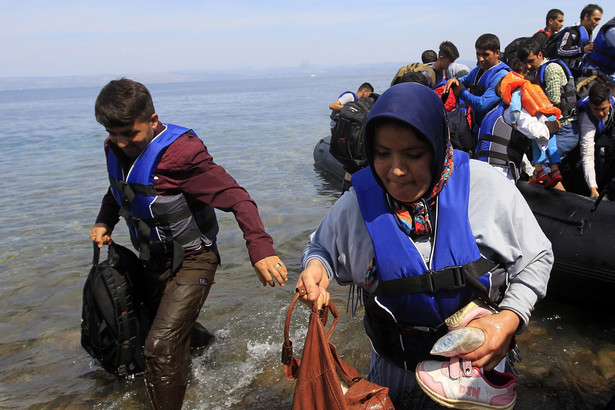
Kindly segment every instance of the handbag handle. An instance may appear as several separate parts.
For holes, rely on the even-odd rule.
[[[282,363],[285,365],[290,365],[293,358],[293,345],[289,335],[289,331],[292,312],[297,301],[301,297],[308,293],[303,285],[295,289],[294,296],[290,304],[286,317],[284,329],[284,342],[282,352]],[[317,309],[317,304],[316,302],[312,304],[312,312],[317,314],[324,326],[327,322],[328,316],[328,311],[330,310],[334,318],[334,319],[327,333],[327,338],[330,338],[332,332],[337,324],[339,317],[338,311],[332,301],[329,301],[329,304],[324,307],[323,311],[319,313]]]

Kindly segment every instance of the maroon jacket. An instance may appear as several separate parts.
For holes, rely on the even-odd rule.
[[[233,212],[243,234],[252,264],[266,257],[275,255],[272,238],[266,233],[255,203],[246,190],[237,183],[221,166],[216,164],[201,140],[193,134],[186,133],[171,144],[162,156],[155,173],[154,187],[160,195],[182,193],[203,203],[226,212]],[[103,223],[112,228],[119,222],[119,206],[109,189],[103,200],[96,223]],[[105,142],[105,153],[111,148],[126,172],[134,160],[128,157],[112,142],[108,138]],[[160,133],[165,127],[160,122],[156,134]]]

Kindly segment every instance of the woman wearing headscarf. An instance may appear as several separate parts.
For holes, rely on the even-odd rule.
[[[535,303],[544,297],[553,260],[551,246],[519,191],[488,164],[470,159],[466,153],[452,150],[443,105],[433,90],[414,82],[394,85],[382,94],[370,111],[365,128],[366,152],[370,166],[352,176],[353,187],[338,200],[311,236],[302,258],[303,271],[296,284],[306,286],[305,302],[328,303],[327,287],[333,277],[342,285],[356,285],[362,290],[365,312],[364,325],[373,348],[368,380],[390,388],[390,397],[403,407],[402,397],[420,392],[415,379],[416,366],[423,362],[422,372],[438,366],[438,378],[455,376],[456,371],[445,362],[429,362],[437,358],[429,353],[435,341],[447,332],[446,319],[462,315],[464,325],[482,329],[486,341],[473,351],[459,355],[466,367],[468,377],[460,382],[463,389],[481,384],[486,395],[479,400],[505,408],[514,404],[514,383],[508,382],[503,389],[492,389],[505,379],[489,376],[514,345],[514,336],[526,328]],[[447,407],[464,400],[441,391],[429,396]],[[493,314],[481,317],[467,310],[476,301],[485,306],[471,311],[490,310]],[[501,404],[495,396],[507,397]],[[446,384],[447,380],[437,380],[437,384]]]

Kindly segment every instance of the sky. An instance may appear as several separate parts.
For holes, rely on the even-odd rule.
[[[306,67],[322,67],[338,65],[420,61],[421,52],[426,49],[437,50],[440,41],[451,40],[460,50],[460,61],[474,62],[474,40],[483,33],[497,34],[503,47],[516,37],[529,36],[544,26],[546,13],[551,8],[560,8],[565,14],[565,26],[579,23],[579,13],[587,2],[563,0],[552,3],[534,0],[494,1],[474,0],[452,1],[372,0],[242,1],[176,0],[172,1],[110,0],[53,1],[33,0],[0,0],[0,78],[95,75],[104,74],[123,75],[200,70]],[[604,10],[603,23],[615,16],[614,1],[598,3]]]

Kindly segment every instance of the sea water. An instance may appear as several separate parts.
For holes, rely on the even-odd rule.
[[[232,214],[218,212],[221,230],[218,240],[222,263],[198,320],[216,335],[216,341],[203,355],[193,358],[184,409],[290,408],[294,384],[284,378],[281,356],[284,320],[300,268],[300,255],[308,237],[340,194],[340,183],[315,168],[311,152],[319,139],[329,133],[328,105],[344,90],[355,90],[364,80],[372,83],[379,94],[385,90],[397,66],[387,71],[340,74],[319,73],[275,78],[148,84],[161,120],[192,128],[204,141],[213,156],[254,198],[268,232],[273,236],[277,252],[290,270],[287,286],[263,289],[250,265],[243,239]],[[0,173],[2,177],[0,201],[0,373],[0,408],[148,408],[142,377],[120,382],[102,370],[80,346],[81,292],[90,266],[92,248],[88,235],[108,186],[103,149],[105,131],[94,119],[94,101],[103,83],[93,87],[0,91]],[[615,326],[611,320],[547,299],[536,308],[530,327],[518,340],[525,360],[520,367],[518,408],[590,408],[603,406],[615,391]],[[334,284],[329,288],[342,316],[332,338],[342,356],[365,376],[369,366],[370,344],[364,334],[360,318],[344,312],[347,289]],[[295,308],[290,335],[299,356],[310,312],[303,305]],[[120,222],[113,236],[118,243],[129,245],[126,228]]]

